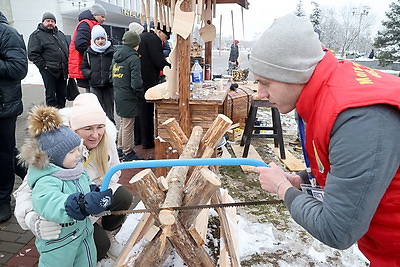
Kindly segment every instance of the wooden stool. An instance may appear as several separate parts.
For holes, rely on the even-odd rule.
[[[248,116],[246,122],[244,132],[241,139],[240,146],[244,146],[243,157],[247,157],[248,155],[250,144],[252,138],[274,138],[274,146],[277,147],[279,146],[281,160],[286,158],[285,154],[283,137],[279,110],[271,104],[268,100],[255,100],[253,99],[250,107]],[[257,113],[259,107],[270,107],[272,114],[272,126],[259,126],[255,125]],[[252,132],[255,130],[266,130],[274,132],[272,133],[260,133],[256,134]]]

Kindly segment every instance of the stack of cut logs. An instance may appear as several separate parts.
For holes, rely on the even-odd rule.
[[[188,266],[216,266],[215,261],[207,252],[204,246],[206,238],[208,223],[209,210],[192,209],[178,212],[170,210],[164,210],[144,215],[136,227],[116,262],[116,266],[162,266],[173,250],[179,255]],[[217,175],[211,170],[210,166],[176,166],[171,168],[166,177],[156,177],[152,170],[146,169],[140,172],[132,178],[130,182],[140,197],[146,208],[151,208],[202,205],[211,203],[215,204],[227,202],[225,192],[221,193],[220,187],[221,183]],[[198,158],[209,158],[213,156],[217,145],[233,122],[225,115],[219,114],[204,136],[202,127],[195,126],[189,139],[184,133],[175,119],[169,119],[164,123],[172,140],[171,144],[179,151],[179,159]],[[224,240],[221,244],[219,266],[241,266],[237,251],[236,235],[231,224],[233,220],[229,217],[237,214],[233,211],[234,215],[229,215],[233,208],[227,209],[217,209],[221,227],[221,236]],[[132,247],[143,239],[146,243],[141,251],[137,253],[131,253]]]

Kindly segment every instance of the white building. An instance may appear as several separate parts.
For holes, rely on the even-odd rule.
[[[38,24],[41,23],[42,15],[46,12],[50,12],[54,14],[57,21],[56,26],[68,36],[72,34],[78,22],[78,15],[83,11],[90,8],[95,3],[99,3],[107,10],[106,20],[102,26],[105,28],[108,34],[115,44],[121,41],[123,34],[127,30],[129,23],[135,21],[140,23],[140,14],[141,0],[107,0],[103,1],[97,0],[82,0],[78,1],[72,0],[44,0],[40,1],[24,0],[0,0],[0,10],[7,18],[10,25],[18,30],[23,35],[26,45],[30,35],[36,28]]]

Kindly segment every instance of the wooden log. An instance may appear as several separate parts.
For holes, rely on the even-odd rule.
[[[164,208],[168,207],[179,206],[182,204],[183,192],[183,187],[185,183],[187,174],[189,167],[187,166],[176,166],[171,169],[166,178],[168,181],[168,191],[164,202],[162,206]],[[195,126],[192,131],[191,135],[179,158],[182,159],[192,158],[196,155],[203,131],[201,127]],[[163,210],[159,214],[159,219],[162,224],[167,225],[172,225],[176,220],[177,211]]]
[[[154,218],[151,214],[147,213],[145,213],[135,228],[116,261],[114,265],[115,266],[123,266],[125,260],[129,253],[132,249],[133,247],[145,234],[154,224]]]
[[[149,241],[153,240],[153,239],[159,231],[160,229],[160,227],[158,227],[153,224],[148,230],[143,237],[145,240]]]
[[[164,192],[168,190],[168,183],[167,179],[163,176],[162,176],[158,178],[157,179],[158,185],[163,192],[164,190]]]
[[[221,237],[223,237],[225,241],[225,246],[229,255],[232,267],[239,267],[240,265],[240,261],[238,256],[236,253],[235,247],[237,246],[233,237],[231,234],[232,231],[227,214],[226,215],[226,210],[221,208],[217,208],[216,210],[218,214],[220,219],[221,231]],[[221,194],[220,190],[218,190],[211,199],[211,203],[214,204],[218,204],[223,203]]]
[[[177,252],[188,266],[193,267],[200,267],[198,266],[207,267],[214,267],[215,265],[212,259],[203,246],[198,246],[186,228],[178,221],[175,224],[171,225],[171,237],[169,237],[170,242],[172,243]]]
[[[206,243],[206,237],[208,226],[208,221],[210,210],[208,209],[203,209],[197,217],[195,221],[195,223],[190,226],[189,231],[199,247]]]
[[[197,156],[199,158],[209,158],[213,156],[215,150],[217,145],[229,128],[233,122],[229,118],[222,114],[218,114],[218,115],[215,119],[202,138]],[[192,179],[192,175],[200,170],[203,166],[196,166],[196,167],[189,169],[189,175],[188,181]]]
[[[138,193],[144,204],[146,208],[158,208],[165,199],[165,194],[158,186],[157,179],[151,169],[145,169],[138,173],[129,181]],[[160,254],[159,251],[154,251],[152,247],[157,237],[161,235],[161,230],[152,241],[148,242],[143,250],[135,261],[134,266],[142,266],[146,267],[161,266],[166,260],[168,256],[164,254]],[[173,248],[172,243],[167,242],[164,249],[169,249],[170,252]],[[152,214],[154,218],[158,217],[158,214]]]
[[[159,187],[157,182],[157,178],[154,174],[151,169],[146,169],[141,171],[131,178],[129,182],[133,187],[140,197],[144,204],[146,208],[158,208],[160,203],[163,203],[165,199],[165,194]],[[159,214],[152,214],[156,216]]]
[[[217,175],[211,171],[207,168],[203,168],[198,172],[197,172],[193,178],[190,183],[185,186],[185,195],[183,199],[184,205],[199,205],[208,203],[211,197],[217,191],[221,184],[221,182]],[[189,228],[196,218],[200,212],[199,210],[188,210],[181,213],[179,216],[180,221],[188,228]],[[198,193],[201,192],[201,194]]]
[[[166,142],[161,141],[159,138],[156,138],[155,141],[155,155],[156,159],[162,159],[166,158],[166,151],[167,147]],[[158,177],[163,176],[165,177],[167,175],[167,171],[166,167],[159,167],[157,168],[156,169],[156,174]]]
[[[222,114],[218,114],[217,118],[214,120],[212,124],[204,135],[200,143],[200,147],[198,153],[198,154],[200,158],[204,151],[206,146],[213,148],[215,148],[218,143],[224,135],[229,128],[232,123],[232,121],[226,116]]]
[[[171,118],[167,120],[162,124],[164,126],[168,133],[171,139],[171,143],[172,143],[174,148],[178,150],[178,151],[180,155],[183,151],[184,146],[188,143],[188,139],[186,135],[181,128],[175,118]]]
[[[221,183],[218,177],[206,168],[199,173],[198,180],[193,184],[187,185],[186,190],[188,193],[183,200],[183,205],[196,205],[207,204],[212,195],[217,191]],[[159,232],[157,236],[148,244],[139,256],[135,263],[135,266],[160,266],[170,254],[173,249],[171,242],[166,242],[164,248],[161,253],[160,250],[163,245],[160,237],[161,233]],[[189,228],[194,222],[194,221],[201,211],[202,210],[189,210],[180,213],[178,223],[182,223],[185,229]],[[152,259],[149,265],[144,265],[150,256]],[[169,237],[169,240],[173,239],[175,237]],[[193,242],[197,244],[194,239]],[[203,192],[200,194],[197,192]],[[202,197],[198,196],[202,194]]]

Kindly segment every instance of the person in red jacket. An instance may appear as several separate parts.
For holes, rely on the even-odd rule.
[[[88,80],[84,76],[81,71],[81,64],[83,59],[83,55],[90,45],[91,36],[91,32],[92,28],[96,25],[100,25],[104,23],[106,14],[105,8],[96,2],[90,9],[91,10],[86,10],[81,13],[78,18],[79,21],[73,33],[69,49],[68,70],[70,78],[76,78],[78,86],[86,88],[86,92],[90,92],[90,88]]]
[[[384,73],[350,61],[338,61],[330,51],[322,47],[318,38],[309,20],[290,14],[275,20],[254,45],[250,58],[250,69],[258,83],[258,93],[260,98],[266,98],[284,114],[296,109],[298,113],[302,143],[307,171],[296,174],[286,173],[274,163],[270,163],[270,167],[259,167],[254,170],[259,173],[260,186],[266,191],[277,194],[285,203],[293,219],[317,239],[329,246],[339,249],[346,249],[357,242],[359,250],[369,259],[371,266],[400,266],[400,152],[400,143],[398,139],[400,127],[400,79],[396,76]]]

